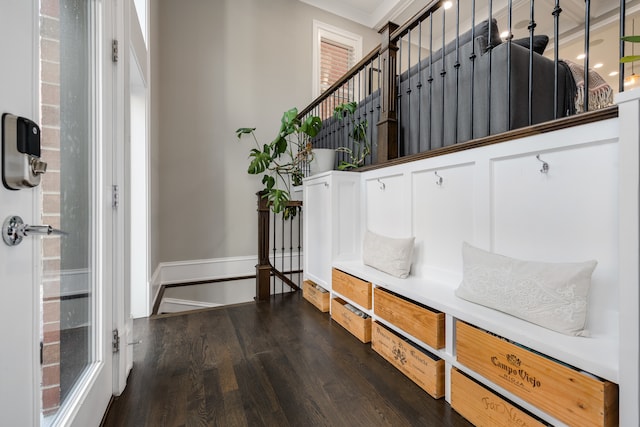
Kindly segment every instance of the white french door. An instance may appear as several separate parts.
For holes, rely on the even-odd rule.
[[[98,0],[0,0],[0,49],[3,59],[0,69],[0,112],[29,118],[41,126],[42,159],[49,164],[40,186],[12,191],[0,185],[0,224],[9,216],[20,216],[26,225],[47,224],[63,230],[66,234],[40,236],[30,233],[17,246],[0,242],[0,333],[3,339],[0,354],[0,410],[3,424],[21,426],[57,425],[98,426],[112,394],[114,368],[111,348],[113,273],[113,213],[111,202],[113,163],[113,109],[111,105],[114,77],[111,53],[113,2]]]

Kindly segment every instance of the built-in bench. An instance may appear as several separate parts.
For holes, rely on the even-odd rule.
[[[603,317],[610,323],[598,332],[592,333],[591,337],[573,337],[562,334],[483,306],[467,301],[455,296],[454,292],[460,283],[461,276],[439,274],[438,279],[431,280],[414,277],[399,279],[365,265],[358,261],[334,262],[335,267],[350,274],[370,281],[376,286],[382,287],[416,302],[447,314],[447,326],[452,325],[454,320],[461,320],[487,330],[558,360],[613,382],[618,382],[617,359],[618,361],[617,313],[609,312]],[[413,340],[418,341],[444,359],[455,364],[455,359],[450,346],[444,352],[434,348],[412,336]],[[597,309],[597,304],[591,304],[592,309]],[[446,333],[453,333],[450,326]],[[611,334],[606,334],[607,329]]]
[[[605,393],[595,400],[596,412],[604,415],[592,418],[593,425],[607,425],[617,422],[618,387],[621,377],[620,361],[626,357],[621,353],[620,274],[621,202],[618,198],[619,181],[618,120],[609,120],[499,144],[477,148],[359,173],[333,172],[305,179],[305,190],[305,215],[305,274],[346,303],[351,303],[372,317],[373,325],[379,323],[445,361],[445,398],[451,400],[451,369],[455,368],[534,415],[555,425],[576,424],[565,414],[576,412],[571,408],[549,409],[543,396],[542,404],[528,399],[460,362],[457,356],[456,330],[459,325],[468,324],[514,345],[579,375],[596,376]],[[462,279],[462,245],[465,241],[486,250],[524,260],[550,262],[598,261],[591,283],[587,322],[590,337],[568,336],[484,306],[461,299],[454,294]],[[376,291],[379,287],[408,302],[444,314],[445,347],[428,343],[376,312]],[[362,240],[366,230],[390,237],[416,237],[410,276],[402,280],[362,263]],[[340,288],[332,290],[331,267],[372,284],[371,301],[352,301]],[[593,407],[580,401],[577,406]]]

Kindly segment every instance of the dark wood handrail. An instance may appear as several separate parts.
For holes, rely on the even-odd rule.
[[[315,99],[305,108],[299,112],[298,117],[301,119],[335,92],[339,88],[360,71],[374,58],[379,55],[381,46],[379,45],[375,48],[354,66],[345,74],[319,96]]]
[[[430,15],[437,10],[442,7],[442,0],[433,0],[423,8],[410,19],[405,23],[392,32],[390,36],[391,40],[396,41],[406,34],[410,30],[418,26],[421,21],[423,21]]]

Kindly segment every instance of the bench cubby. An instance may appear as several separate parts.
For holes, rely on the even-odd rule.
[[[378,322],[373,322],[371,346],[374,350],[434,398],[438,399],[444,396],[445,391],[444,382],[444,376],[445,362],[397,334]]]
[[[457,361],[471,370],[569,425],[584,426],[618,426],[618,389],[617,385],[584,373],[571,367],[463,322],[456,321],[456,345]]]
[[[313,281],[309,280],[305,280],[303,283],[303,297],[309,302],[322,312],[329,312],[330,306],[330,292],[322,288],[322,290],[317,288],[317,285]]]
[[[351,311],[346,306],[347,302],[340,298],[333,298],[331,301],[331,318],[343,327],[362,342],[367,343],[371,341],[372,320],[370,316],[364,318]]]

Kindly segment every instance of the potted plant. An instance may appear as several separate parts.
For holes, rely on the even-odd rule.
[[[340,170],[346,170],[359,167],[364,165],[366,157],[371,153],[371,146],[367,138],[367,132],[368,124],[367,120],[355,120],[355,114],[357,107],[357,102],[350,102],[341,104],[335,107],[333,117],[341,121],[346,117],[349,121],[351,125],[351,129],[348,134],[349,138],[353,141],[353,149],[348,147],[338,147],[335,151],[346,153],[348,160],[342,160],[337,168]]]
[[[323,125],[320,118],[316,116],[309,116],[302,122],[298,117],[298,111],[295,107],[283,113],[280,129],[275,139],[269,143],[261,146],[256,137],[254,132],[256,128],[239,128],[236,132],[238,139],[251,134],[257,148],[252,148],[249,155],[250,161],[247,173],[255,175],[263,174],[262,183],[265,187],[262,191],[263,197],[267,198],[273,212],[277,214],[286,210],[287,202],[291,199],[290,194],[291,185],[300,185],[304,176],[302,168],[313,160],[311,140],[317,135]]]

